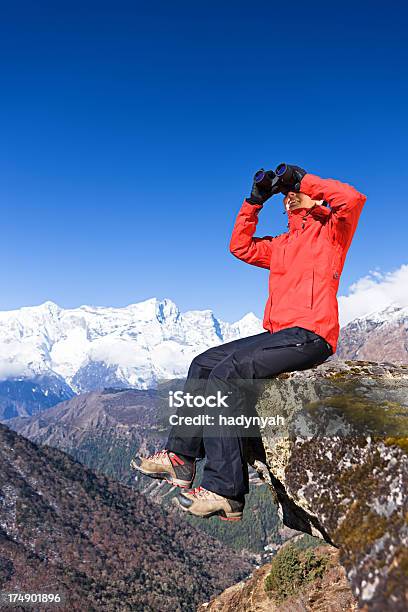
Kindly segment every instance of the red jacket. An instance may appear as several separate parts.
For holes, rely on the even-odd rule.
[[[301,182],[300,191],[317,200],[326,200],[331,208],[317,205],[310,209],[303,208],[288,212],[289,222],[289,231],[276,237],[268,236],[261,238],[254,237],[261,205],[252,205],[245,200],[235,222],[230,245],[231,254],[250,264],[269,269],[269,296],[265,307],[263,327],[272,333],[293,326],[300,326],[320,335],[336,350],[339,331],[337,294],[339,282],[348,249],[351,243],[366,197],[348,185],[332,179],[323,179],[311,174],[306,174]]]

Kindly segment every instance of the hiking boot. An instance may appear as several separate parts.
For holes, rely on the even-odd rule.
[[[165,449],[147,457],[140,457],[140,463],[137,463],[137,458],[131,460],[131,468],[137,470],[143,474],[153,478],[163,479],[173,485],[184,488],[190,488],[195,478],[195,459],[183,455],[179,455],[171,451]]]
[[[200,486],[196,488],[179,494],[176,499],[177,504],[182,510],[199,517],[205,518],[216,515],[222,520],[234,521],[238,521],[242,519],[245,502],[232,499],[222,496]]]

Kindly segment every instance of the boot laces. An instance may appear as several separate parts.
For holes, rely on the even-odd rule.
[[[206,497],[211,496],[212,492],[210,491],[209,491],[201,486],[197,486],[199,487],[196,487],[189,492],[192,495],[196,497]]]
[[[158,451],[149,457],[148,457],[151,461],[155,461],[155,462],[159,461],[165,457],[163,456],[166,456],[168,452],[165,448],[164,450]]]

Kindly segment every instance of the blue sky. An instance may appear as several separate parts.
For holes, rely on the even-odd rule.
[[[358,2],[327,3],[207,2],[199,6],[190,2],[59,1],[11,2],[3,6],[0,33],[1,94],[0,101],[0,199],[2,210],[2,239],[0,243],[3,278],[0,306],[1,310],[53,300],[66,308],[86,304],[121,306],[155,296],[172,298],[183,310],[209,308],[230,321],[251,310],[261,315],[267,291],[267,272],[235,260],[228,252],[229,235],[241,202],[249,192],[253,174],[260,166],[271,167],[282,161],[294,162],[319,175],[349,181],[369,196],[342,277],[340,293],[346,294],[350,285],[374,269],[390,273],[406,262],[407,204],[406,144],[407,140],[406,8],[402,3]],[[287,228],[280,196],[263,208],[258,234],[279,234]]]

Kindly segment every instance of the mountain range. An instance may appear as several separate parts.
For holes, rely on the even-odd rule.
[[[102,472],[126,484],[133,484],[135,474],[130,469],[130,459],[138,452],[150,454],[162,447],[164,439],[157,425],[157,403],[154,390],[118,389],[106,389],[82,394],[31,417],[19,417],[8,420],[7,425],[25,437],[39,444],[55,447],[70,454],[77,460],[94,470]]]
[[[106,387],[148,389],[156,386],[159,381],[185,376],[192,358],[213,345],[262,332],[262,322],[251,312],[235,323],[227,323],[217,318],[211,310],[181,312],[171,300],[154,298],[122,308],[111,308],[83,306],[73,309],[64,309],[49,301],[39,306],[0,312],[0,420],[21,416],[29,416],[78,394],[102,389]],[[408,362],[408,308],[393,304],[386,308],[353,320],[341,330],[336,357],[400,363]]]
[[[0,379],[24,378],[35,379],[46,374],[63,381],[76,393],[108,387],[150,388],[159,380],[184,376],[189,363],[197,353],[217,344],[262,331],[261,323],[254,314],[250,313],[235,323],[230,324],[216,318],[210,310],[181,312],[171,300],[154,298],[122,308],[110,308],[83,306],[73,309],[64,309],[49,301],[37,307],[25,307],[17,310],[0,312]]]
[[[137,454],[149,454],[164,447],[166,437],[162,424],[157,422],[157,399],[155,390],[117,389],[106,389],[82,394],[30,417],[13,418],[7,421],[7,426],[36,443],[60,449],[91,469],[127,485],[132,486],[152,500],[168,508],[176,492],[175,488],[162,481],[152,480],[130,469],[130,461]],[[215,537],[232,548],[249,550],[254,553],[261,553],[267,545],[278,540],[278,516],[275,508],[270,502],[270,492],[252,472],[250,482],[251,486],[248,501],[251,512],[244,512],[243,523],[227,524],[214,518],[205,521],[183,514],[182,521],[188,521],[200,530]],[[200,481],[202,465],[200,461],[196,482]]]
[[[138,492],[92,472],[59,450],[35,445],[0,424],[0,591],[47,592],[63,592],[67,598],[63,610],[88,610],[177,611],[195,609],[197,605],[246,575],[253,567],[244,558],[180,519],[177,511],[170,512]]]
[[[232,325],[218,320],[211,311],[180,312],[172,301],[155,299],[121,309],[83,307],[66,311],[49,302],[41,306],[0,313],[0,420],[33,441],[47,446],[38,447],[0,424],[0,591],[24,586],[30,591],[55,582],[70,593],[72,610],[89,609],[170,610],[191,609],[250,571],[250,564],[232,551],[231,547],[259,553],[265,545],[277,541],[277,514],[270,512],[269,492],[263,486],[252,485],[248,502],[251,512],[247,512],[239,533],[224,533],[210,521],[199,528],[176,515],[169,502],[173,494],[156,482],[134,481],[128,461],[135,452],[149,452],[161,447],[164,439],[157,421],[156,383],[184,375],[193,356],[213,345],[262,331],[261,322],[251,313]],[[354,320],[341,330],[336,358],[408,363],[408,309],[394,304],[385,309]],[[216,559],[226,559],[227,570],[220,571]],[[151,516],[157,524],[157,535],[150,533]],[[204,554],[194,557],[197,540]],[[211,570],[204,564],[210,558]]]

